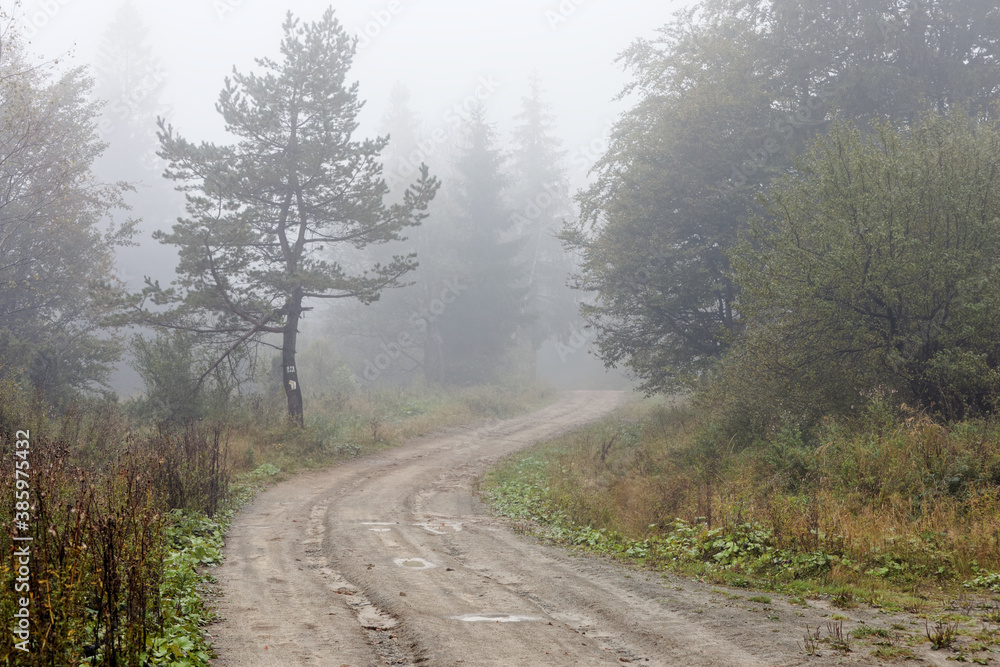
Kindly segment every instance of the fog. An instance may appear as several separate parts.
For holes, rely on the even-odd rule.
[[[413,110],[430,126],[442,124],[446,113],[488,80],[496,87],[485,99],[492,120],[507,129],[526,90],[525,80],[534,69],[539,73],[546,96],[557,118],[574,184],[582,183],[587,163],[603,153],[602,138],[627,101],[614,101],[628,79],[615,58],[637,38],[648,37],[691,1],[650,3],[639,0],[513,0],[501,3],[475,3],[456,0],[373,0],[331,3],[345,27],[360,37],[352,74],[366,103],[360,134],[375,134],[395,82],[402,82],[411,90]],[[225,140],[221,119],[213,110],[223,81],[234,67],[250,70],[256,57],[276,57],[283,19],[288,10],[304,20],[315,20],[330,3],[325,1],[276,3],[259,0],[183,0],[172,3],[135,2],[150,29],[149,42],[166,75],[162,98],[167,118],[188,136],[221,142]],[[122,3],[118,0],[28,0],[19,11],[37,31],[32,40],[32,50],[53,59],[67,54],[72,65],[91,63],[107,27]]]
[[[393,347],[390,364],[386,346],[410,335],[407,323],[449,279],[435,252],[434,221],[447,210],[457,137],[473,106],[481,103],[486,122],[496,130],[497,149],[507,155],[517,114],[521,112],[533,76],[553,122],[551,131],[560,144],[561,206],[546,213],[550,220],[534,234],[531,275],[562,318],[544,334],[534,332],[534,375],[563,387],[624,386],[624,375],[607,372],[589,352],[594,335],[566,304],[588,298],[565,287],[573,265],[552,238],[562,220],[576,216],[571,196],[588,183],[588,170],[605,151],[613,122],[632,100],[619,97],[629,77],[616,57],[636,39],[649,37],[690,1],[652,4],[635,0],[567,0],[473,3],[454,0],[333,2],[337,20],[359,40],[349,81],[357,81],[363,106],[355,138],[384,135],[393,91],[405,89],[417,129],[419,160],[431,164],[433,175],[445,180],[440,200],[426,224],[432,231],[411,233],[414,242],[392,244],[384,253],[334,254],[344,265],[388,258],[390,252],[409,252],[422,244],[433,251],[418,258],[422,266],[407,277],[418,285],[388,294],[374,306],[351,304],[322,305],[302,320],[300,348],[343,360],[362,385],[374,381],[409,382],[419,376],[423,362],[410,364]],[[33,57],[59,61],[59,68],[87,67],[95,74],[95,94],[107,102],[100,131],[110,148],[94,169],[104,181],[128,180],[137,190],[126,197],[139,224],[136,247],[118,249],[118,276],[137,292],[147,276],[166,285],[175,278],[176,251],[151,239],[154,230],[167,231],[184,212],[184,198],[160,175],[165,163],[155,156],[155,116],[161,116],[183,136],[195,142],[232,143],[215,108],[224,80],[236,69],[244,73],[259,70],[255,58],[282,59],[278,51],[286,11],[305,22],[318,20],[330,2],[267,3],[262,0],[186,0],[169,4],[113,0],[35,0],[22,3],[14,12]],[[135,39],[143,44],[151,67],[129,90],[102,88],[102,56],[105,69],[130,66],[107,57],[107,44],[123,39],[114,21],[128,5],[138,18]],[[111,385],[124,396],[142,392],[142,382],[127,365],[120,365]],[[538,279],[534,268],[545,255],[553,266]],[[133,128],[128,143],[119,140],[123,124]],[[406,184],[394,181],[387,163],[388,180],[397,192]],[[514,214],[526,205],[512,202]]]

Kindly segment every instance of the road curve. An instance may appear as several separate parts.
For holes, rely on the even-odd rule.
[[[227,537],[226,559],[216,574],[223,594],[217,605],[224,620],[212,627],[220,667],[315,665],[325,667],[392,665],[619,665],[624,664],[742,666],[834,664],[803,654],[799,647],[806,623],[819,625],[822,609],[801,608],[761,611],[693,582],[680,582],[650,573],[631,573],[599,559],[584,557],[521,537],[490,516],[470,492],[473,480],[501,456],[553,437],[607,413],[623,400],[621,392],[567,392],[554,405],[524,416],[473,429],[458,429],[326,470],[299,475],[260,494],[236,519]]]

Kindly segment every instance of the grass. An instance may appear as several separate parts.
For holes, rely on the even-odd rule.
[[[695,414],[653,402],[633,404],[599,423],[511,458],[489,473],[481,487],[502,515],[552,525],[581,545],[618,544],[640,558],[726,578],[725,572],[777,585],[809,580],[841,606],[877,599],[879,593],[897,592],[902,607],[919,606],[920,597],[947,587],[957,594],[962,583],[974,588],[1000,590],[1000,497],[992,476],[1000,470],[1000,432],[993,423],[959,424],[949,429],[918,418],[880,435],[847,432],[832,425],[817,446],[785,441],[737,451],[715,443],[709,451]]]
[[[877,404],[851,422],[827,422],[813,434],[803,434],[793,425],[777,425],[768,440],[742,446],[720,434],[703,411],[654,399],[635,403],[588,427],[505,459],[481,480],[479,490],[497,513],[512,519],[518,528],[576,548],[607,554],[659,570],[670,570],[712,583],[786,594],[802,604],[809,598],[826,598],[840,610],[868,604],[889,612],[906,611],[930,618],[924,640],[944,648],[956,641],[957,622],[965,632],[972,626],[1000,618],[994,606],[968,620],[947,620],[940,612],[958,610],[968,595],[981,599],[1000,588],[1000,424],[986,419],[943,425],[915,413],[892,419]],[[905,646],[885,645],[880,653],[903,658],[911,652]],[[846,636],[832,642],[846,650]],[[998,646],[993,634],[985,645]],[[762,603],[766,595],[747,598]]]
[[[547,387],[500,387],[442,388],[416,386],[412,387],[360,391],[334,396],[306,397],[306,425],[304,429],[288,428],[281,400],[255,400],[253,404],[241,407],[243,414],[237,414],[231,436],[230,453],[236,473],[248,472],[265,463],[277,466],[287,472],[333,464],[340,460],[373,453],[396,446],[407,440],[454,426],[510,417],[550,403],[557,394]]]

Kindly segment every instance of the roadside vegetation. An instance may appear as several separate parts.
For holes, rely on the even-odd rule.
[[[602,360],[629,367],[652,398],[576,433],[508,460],[483,481],[482,491],[498,512],[556,541],[720,584],[786,593],[803,604],[820,597],[841,608],[859,604],[924,615],[927,627],[875,652],[879,657],[908,657],[906,641],[952,650],[951,659],[984,663],[1000,643],[997,609],[1000,580],[1000,312],[995,287],[1000,273],[1000,124],[978,86],[997,72],[982,72],[975,91],[944,93],[902,110],[880,100],[864,111],[839,87],[850,85],[850,72],[828,79],[816,69],[816,121],[769,154],[774,162],[712,187],[709,177],[677,177],[651,166],[672,160],[684,171],[695,161],[678,160],[691,139],[677,128],[704,121],[684,105],[723,89],[715,77],[739,73],[747,65],[718,52],[725,65],[685,70],[723,40],[725,30],[742,26],[748,48],[762,46],[797,20],[774,10],[775,25],[753,29],[757,17],[743,14],[739,2],[706,2],[714,21],[672,24],[654,49],[638,43],[630,56],[642,100],[617,127],[618,142],[599,165],[603,178],[583,197],[591,216],[563,234],[585,254],[580,283],[599,294],[593,305],[585,306]],[[940,31],[949,32],[949,2],[940,2]],[[720,39],[690,51],[684,43],[700,36]],[[767,48],[749,58],[760,66],[769,59]],[[659,141],[675,142],[661,153],[647,147]],[[705,219],[727,222],[721,230],[708,229]],[[821,638],[813,634],[805,644],[809,654]],[[897,35],[916,29],[901,20]]]
[[[72,405],[62,413],[10,382],[0,385],[0,449],[12,454],[17,431],[28,431],[31,445],[28,453],[31,508],[26,530],[15,530],[17,480],[13,463],[0,469],[0,518],[7,539],[30,536],[31,654],[18,652],[11,632],[0,634],[0,655],[6,663],[30,665],[208,665],[212,652],[206,627],[215,618],[208,600],[213,580],[210,566],[220,563],[224,534],[234,513],[258,489],[298,469],[328,465],[400,444],[403,440],[451,425],[509,416],[546,403],[554,395],[548,390],[488,387],[447,390],[427,388],[362,390],[317,401],[316,417],[301,428],[289,424],[281,396],[234,399],[225,412],[174,425],[137,418],[141,400],[121,405],[105,402]],[[0,585],[14,591],[17,561],[9,558],[0,564]],[[18,596],[0,596],[0,613],[13,619]]]
[[[729,350],[689,383],[685,408],[646,404],[509,465],[487,487],[502,510],[516,517],[522,508],[567,534],[566,539],[732,583],[750,582],[792,592],[822,593],[890,608],[920,610],[938,592],[995,587],[1000,577],[1000,346],[1000,313],[995,293],[1000,248],[997,167],[1000,162],[1000,124],[973,118],[958,104],[944,114],[929,110],[904,127],[873,120],[863,129],[839,120],[808,144],[789,174],[775,180],[759,198],[761,211],[729,251],[730,276],[740,295],[739,331],[730,336]]]

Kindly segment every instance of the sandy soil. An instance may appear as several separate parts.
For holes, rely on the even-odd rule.
[[[818,600],[796,606],[774,595],[770,603],[750,601],[751,592],[721,589],[654,573],[633,571],[520,536],[489,514],[470,492],[473,480],[501,456],[555,436],[608,412],[624,398],[620,392],[568,392],[554,405],[525,416],[473,429],[458,429],[327,470],[299,475],[262,493],[236,519],[228,536],[224,563],[216,573],[223,594],[217,605],[223,620],[212,627],[220,667],[250,666],[493,665],[618,665],[739,666],[877,664],[868,647],[854,641],[851,652],[841,654],[822,642],[817,655],[805,655],[804,641],[807,625],[826,637],[841,624],[845,633],[863,622],[880,628],[896,623],[922,631],[907,615],[888,616],[869,609],[836,610]],[[946,665],[945,655],[917,645],[918,663]],[[834,612],[849,617],[844,621],[830,620]]]

